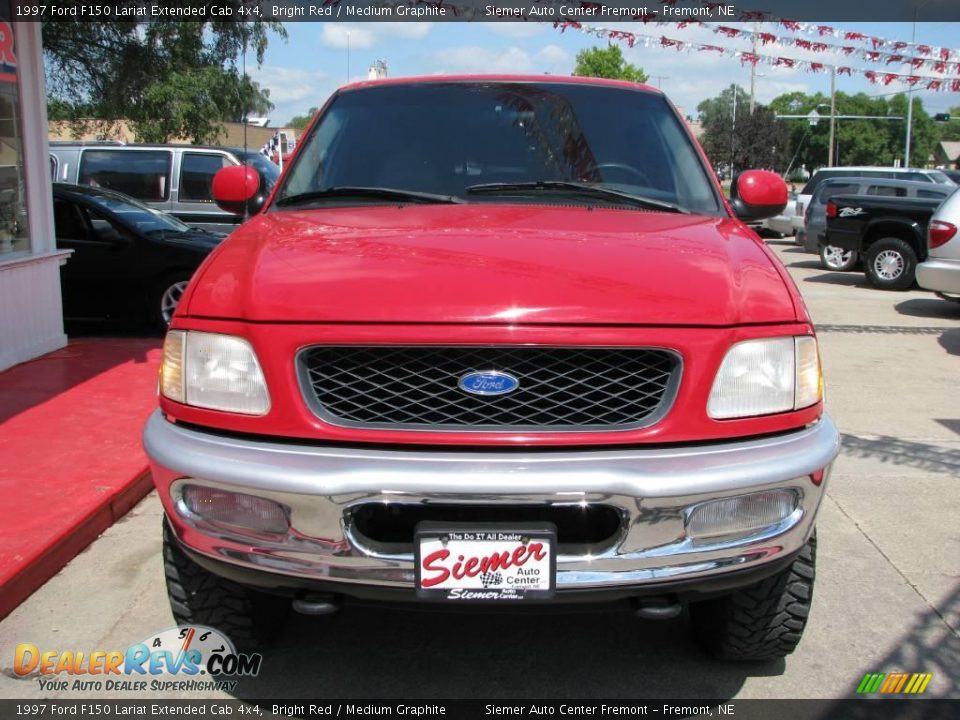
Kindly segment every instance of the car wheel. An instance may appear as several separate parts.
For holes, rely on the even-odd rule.
[[[795,650],[807,624],[811,605],[815,574],[816,538],[814,534],[788,568],[755,584],[719,598],[690,604],[691,618],[699,640],[710,653],[722,659],[744,661],[759,661],[783,658]]]
[[[150,314],[154,324],[159,330],[165,332],[171,321],[175,311],[192,275],[184,272],[167,276],[157,283],[149,299],[150,305]]]
[[[822,267],[828,270],[840,272],[845,272],[853,269],[859,261],[859,256],[857,252],[830,245],[820,245],[819,252]]]
[[[290,602],[282,598],[255,591],[211,573],[192,561],[180,547],[164,516],[163,521],[163,556],[167,593],[173,616],[178,625],[204,625],[216,629],[229,637],[239,649],[254,650],[267,646],[275,639],[290,613]]]
[[[914,284],[917,261],[917,255],[911,246],[905,241],[899,238],[887,237],[874,242],[866,253],[865,262],[865,271],[870,282],[877,288],[888,290],[906,290]]]

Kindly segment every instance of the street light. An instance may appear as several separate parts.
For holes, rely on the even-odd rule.
[[[904,167],[910,167],[910,162],[912,124],[913,107],[912,106],[912,97],[913,87],[911,84],[908,89],[907,129],[906,134],[904,162]],[[924,0],[914,4],[914,8],[912,28],[911,44],[915,44],[916,36],[916,26],[919,10],[929,3],[932,0]]]

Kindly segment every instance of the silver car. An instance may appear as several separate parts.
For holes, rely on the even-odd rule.
[[[933,291],[942,298],[960,302],[960,239],[957,234],[960,223],[960,192],[954,192],[947,200],[942,203],[933,216],[928,226],[928,258],[918,265],[916,273],[918,284],[922,287]]]

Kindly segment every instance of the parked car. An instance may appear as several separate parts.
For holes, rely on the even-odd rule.
[[[951,186],[955,184],[943,171],[930,169],[869,166],[826,167],[815,171],[798,196],[796,202],[796,210],[795,214],[799,227],[795,226],[797,230],[801,229],[808,204],[819,184],[828,179],[852,177],[918,181]],[[808,242],[805,231],[795,234],[796,244],[803,246]]]
[[[827,226],[825,236],[826,244],[857,252],[863,257],[866,277],[875,287],[888,290],[904,290],[914,285],[917,262],[925,259],[927,252],[926,234],[928,221],[943,199],[892,197],[857,195],[836,195],[829,200],[826,207]]]
[[[764,230],[778,235],[782,237],[794,235],[795,231],[793,213],[796,206],[797,194],[792,192],[788,194],[788,202],[783,212],[776,216],[761,221],[760,226]]]
[[[64,312],[67,318],[107,318],[148,319],[157,327],[165,330],[192,274],[207,255],[224,238],[225,234],[191,228],[175,218],[119,193],[102,189],[60,183],[52,185],[57,248],[75,251],[60,269]]]
[[[860,256],[856,251],[826,244],[825,237],[827,220],[826,207],[829,200],[838,195],[862,195],[886,197],[901,197],[943,199],[950,195],[956,188],[952,186],[913,181],[850,177],[829,179],[821,183],[813,194],[805,212],[804,248],[806,252],[819,254],[822,266],[827,270],[846,271],[854,269],[859,264]]]
[[[927,232],[927,259],[917,266],[917,281],[920,286],[933,291],[942,298],[960,302],[960,239],[956,236],[960,225],[960,192],[954,192],[936,211],[929,222]]]
[[[83,143],[51,142],[51,172],[53,181],[97,187],[116,191],[137,199],[155,209],[168,212],[189,225],[228,234],[245,219],[242,215],[228,213],[220,209],[212,199],[211,184],[216,172],[224,167],[246,164],[257,170],[262,193],[269,193],[279,176],[279,168],[258,152],[250,149],[184,145],[124,145],[112,143]]]
[[[839,444],[838,431],[824,411],[816,335],[799,293],[773,252],[743,223],[781,213],[788,196],[782,177],[762,169],[739,174],[730,207],[684,121],[660,91],[635,83],[584,77],[528,76],[436,77],[363,82],[338,89],[323,107],[268,205],[227,239],[188,288],[164,342],[160,407],[145,427],[144,442],[165,514],[163,539],[168,595],[178,623],[212,623],[242,644],[268,636],[283,607],[328,614],[350,597],[442,607],[475,603],[511,607],[605,599],[629,602],[645,617],[674,617],[688,604],[701,642],[723,658],[772,659],[793,652],[808,621],[815,567],[815,518]],[[247,204],[256,188],[249,168],[228,167],[214,178],[214,195],[227,209]]]
[[[941,171],[956,184],[960,185],[960,170],[954,169],[947,169]]]

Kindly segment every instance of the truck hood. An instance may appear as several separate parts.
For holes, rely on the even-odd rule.
[[[769,251],[742,224],[729,218],[620,209],[588,209],[583,206],[518,205],[477,203],[466,205],[391,205],[309,210],[276,210],[257,216],[234,232],[208,259],[186,301],[185,315],[264,322],[350,322],[599,324],[724,326],[795,321],[798,315],[785,279]]]

